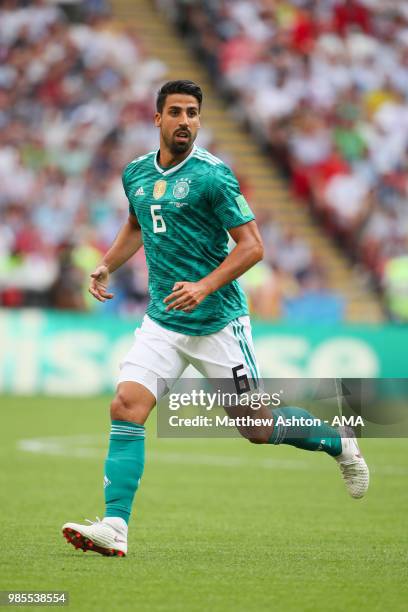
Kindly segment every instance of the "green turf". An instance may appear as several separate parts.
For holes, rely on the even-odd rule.
[[[109,558],[74,550],[60,535],[62,523],[103,515],[102,468],[108,428],[107,399],[0,398],[1,420],[1,549],[0,590],[69,590],[71,610],[201,611],[315,611],[406,610],[408,597],[407,580],[408,440],[363,440],[364,453],[373,469],[371,491],[364,500],[352,500],[345,491],[334,461],[324,454],[306,452],[287,447],[258,447],[241,440],[157,440],[153,418],[148,429],[146,468],[131,525],[128,558]],[[19,440],[52,438],[52,448],[46,439],[32,452],[18,448]]]

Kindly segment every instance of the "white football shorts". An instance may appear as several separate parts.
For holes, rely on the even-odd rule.
[[[232,321],[223,329],[213,334],[201,336],[191,336],[172,331],[161,326],[145,314],[141,327],[135,330],[135,342],[120,364],[120,372],[118,383],[131,381],[143,385],[159,400],[168,392],[175,380],[180,378],[187,367],[192,364],[205,378],[225,378],[229,379],[233,377],[233,368],[242,365],[243,369],[239,369],[239,376],[244,375],[259,383],[259,371],[254,350],[249,316],[242,316]]]

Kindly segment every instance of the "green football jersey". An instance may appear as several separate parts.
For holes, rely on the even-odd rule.
[[[148,316],[165,328],[188,335],[205,335],[217,332],[237,317],[248,314],[246,298],[238,282],[234,281],[208,296],[190,313],[173,310],[167,312],[163,299],[169,295],[176,281],[198,281],[219,266],[228,254],[228,229],[244,224],[254,219],[254,215],[241,192],[238,181],[231,170],[219,159],[204,149],[194,146],[189,156],[177,165],[166,169],[161,168],[157,161],[158,152],[151,152],[131,162],[123,171],[123,184],[129,203],[129,213],[135,215],[141,227],[149,276],[149,288],[150,300],[147,311]]]

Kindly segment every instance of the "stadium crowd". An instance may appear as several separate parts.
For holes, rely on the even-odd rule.
[[[0,184],[0,292],[2,306],[34,305],[84,310],[93,306],[86,289],[88,275],[112,241],[127,213],[120,178],[122,169],[130,160],[156,147],[156,133],[151,124],[151,110],[155,92],[166,73],[166,66],[146,56],[139,42],[131,32],[118,30],[109,16],[108,6],[101,0],[82,2],[73,22],[60,7],[41,0],[30,2],[7,0],[2,6],[0,13]],[[133,263],[117,273],[115,308],[126,310],[127,305],[145,303],[147,290],[146,271],[141,252]]]
[[[127,206],[120,179],[122,168],[133,158],[157,147],[157,133],[152,124],[152,111],[156,92],[166,75],[166,65],[147,56],[140,42],[131,31],[120,29],[109,16],[109,6],[102,0],[81,1],[73,20],[59,6],[45,1],[5,0],[0,10],[0,303],[7,307],[33,306],[82,310],[101,307],[87,294],[88,275],[112,241],[125,217]],[[290,233],[286,233],[268,216],[259,220],[267,247],[266,261],[242,279],[250,297],[251,311],[263,317],[314,317],[313,300],[328,304],[327,317],[342,317],[343,304],[327,291],[325,271],[306,243]],[[104,311],[139,314],[144,310],[147,300],[147,273],[142,252],[114,275],[115,300],[102,306]],[[226,158],[215,146],[210,133],[202,129],[199,143]],[[250,184],[242,187],[250,198]]]
[[[205,60],[218,85],[226,94],[240,116],[258,138],[275,156],[290,179],[294,193],[304,199],[330,232],[344,245],[353,261],[363,262],[372,273],[378,287],[384,289],[389,315],[397,321],[408,321],[408,222],[407,205],[408,181],[408,3],[397,0],[188,0],[156,0],[163,10],[168,11]]]

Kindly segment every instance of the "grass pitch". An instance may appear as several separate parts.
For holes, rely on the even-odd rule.
[[[71,611],[117,610],[202,612],[342,610],[406,611],[408,598],[407,578],[408,440],[364,440],[361,447],[372,470],[371,488],[365,500],[352,500],[346,492],[335,462],[322,453],[309,453],[288,447],[254,446],[242,440],[169,440],[156,438],[154,416],[148,426],[146,467],[130,527],[129,554],[125,559],[107,558],[68,546],[60,533],[62,523],[103,516],[103,463],[109,427],[107,408],[109,399],[16,398],[0,396],[1,423],[1,464],[0,479],[2,527],[0,562],[0,590],[69,590]]]

